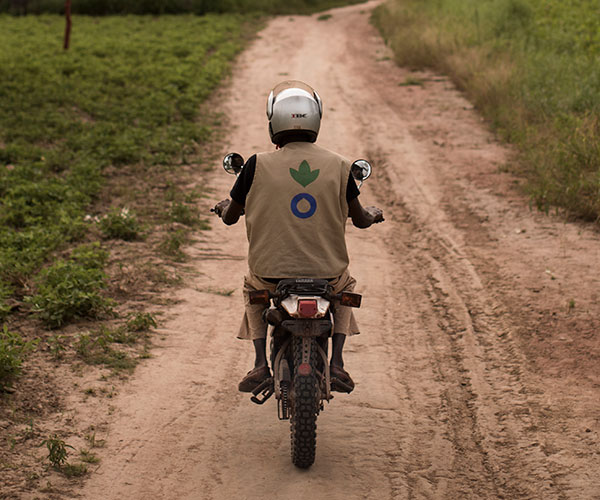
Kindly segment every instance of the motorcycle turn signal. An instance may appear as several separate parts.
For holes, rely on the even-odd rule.
[[[347,292],[342,292],[340,295],[340,304],[343,306],[358,308],[361,306],[362,296],[359,294]]]
[[[250,304],[261,304],[268,305],[270,302],[270,294],[268,290],[259,290],[255,291],[249,291],[249,300]]]

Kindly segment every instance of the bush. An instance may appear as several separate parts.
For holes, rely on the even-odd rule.
[[[108,259],[109,253],[101,247],[98,241],[90,244],[84,244],[74,249],[71,255],[71,260],[87,269],[97,269],[102,270],[106,264]]]
[[[131,212],[126,208],[119,209],[113,208],[105,215],[99,219],[99,226],[105,238],[110,239],[118,239],[129,241],[138,239],[141,231],[140,225],[135,214]]]
[[[74,251],[70,260],[60,260],[45,270],[41,272],[37,279],[37,294],[28,298],[37,316],[50,328],[57,328],[72,320],[79,318],[96,318],[112,312],[113,302],[102,296],[101,292],[106,286],[104,273],[102,269],[108,254],[98,246],[86,245]]]
[[[58,435],[54,434],[42,442],[40,446],[44,446],[45,445],[48,451],[48,459],[54,468],[59,469],[67,463],[68,453],[67,448],[74,449],[73,446],[66,444],[64,440],[60,439]]]
[[[22,363],[26,355],[36,347],[38,341],[26,341],[18,334],[9,331],[5,324],[0,332],[0,387],[3,387],[5,383],[9,381],[20,372]]]

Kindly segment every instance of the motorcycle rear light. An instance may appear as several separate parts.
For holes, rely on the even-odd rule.
[[[311,318],[317,316],[318,310],[317,300],[312,299],[308,300],[298,300],[298,312],[300,317],[307,318]]]

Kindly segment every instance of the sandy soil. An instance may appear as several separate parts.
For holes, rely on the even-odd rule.
[[[362,190],[362,202],[384,207],[387,222],[367,230],[347,227],[352,269],[365,300],[357,314],[363,333],[349,341],[345,362],[358,384],[352,395],[338,395],[320,416],[316,463],[307,471],[295,470],[289,459],[289,424],[277,420],[274,400],[259,408],[236,390],[238,379],[252,366],[252,346],[234,339],[242,313],[241,282],[247,263],[244,224],[228,228],[219,223],[190,249],[198,275],[179,294],[158,349],[112,401],[112,412],[87,416],[105,431],[106,447],[98,451],[102,462],[75,497],[89,499],[376,499],[407,498],[488,499],[497,498],[600,499],[599,298],[600,237],[591,229],[532,212],[514,185],[518,181],[505,172],[512,153],[498,144],[469,104],[444,78],[395,67],[384,44],[369,23],[370,3],[332,11],[332,18],[284,17],[273,20],[239,60],[230,86],[223,91],[223,108],[233,124],[223,151],[234,150],[245,156],[270,148],[264,112],[267,91],[280,80],[297,77],[314,85],[326,103],[320,143],[351,158],[366,157],[373,161],[375,173]],[[227,195],[233,179],[217,169],[212,177],[213,199],[206,201],[206,208]],[[399,85],[409,76],[422,78],[422,85]]]

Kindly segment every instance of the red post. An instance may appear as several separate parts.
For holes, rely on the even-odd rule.
[[[65,11],[66,23],[64,39],[64,45],[63,47],[65,51],[69,48],[71,28],[71,0],[65,0]]]

